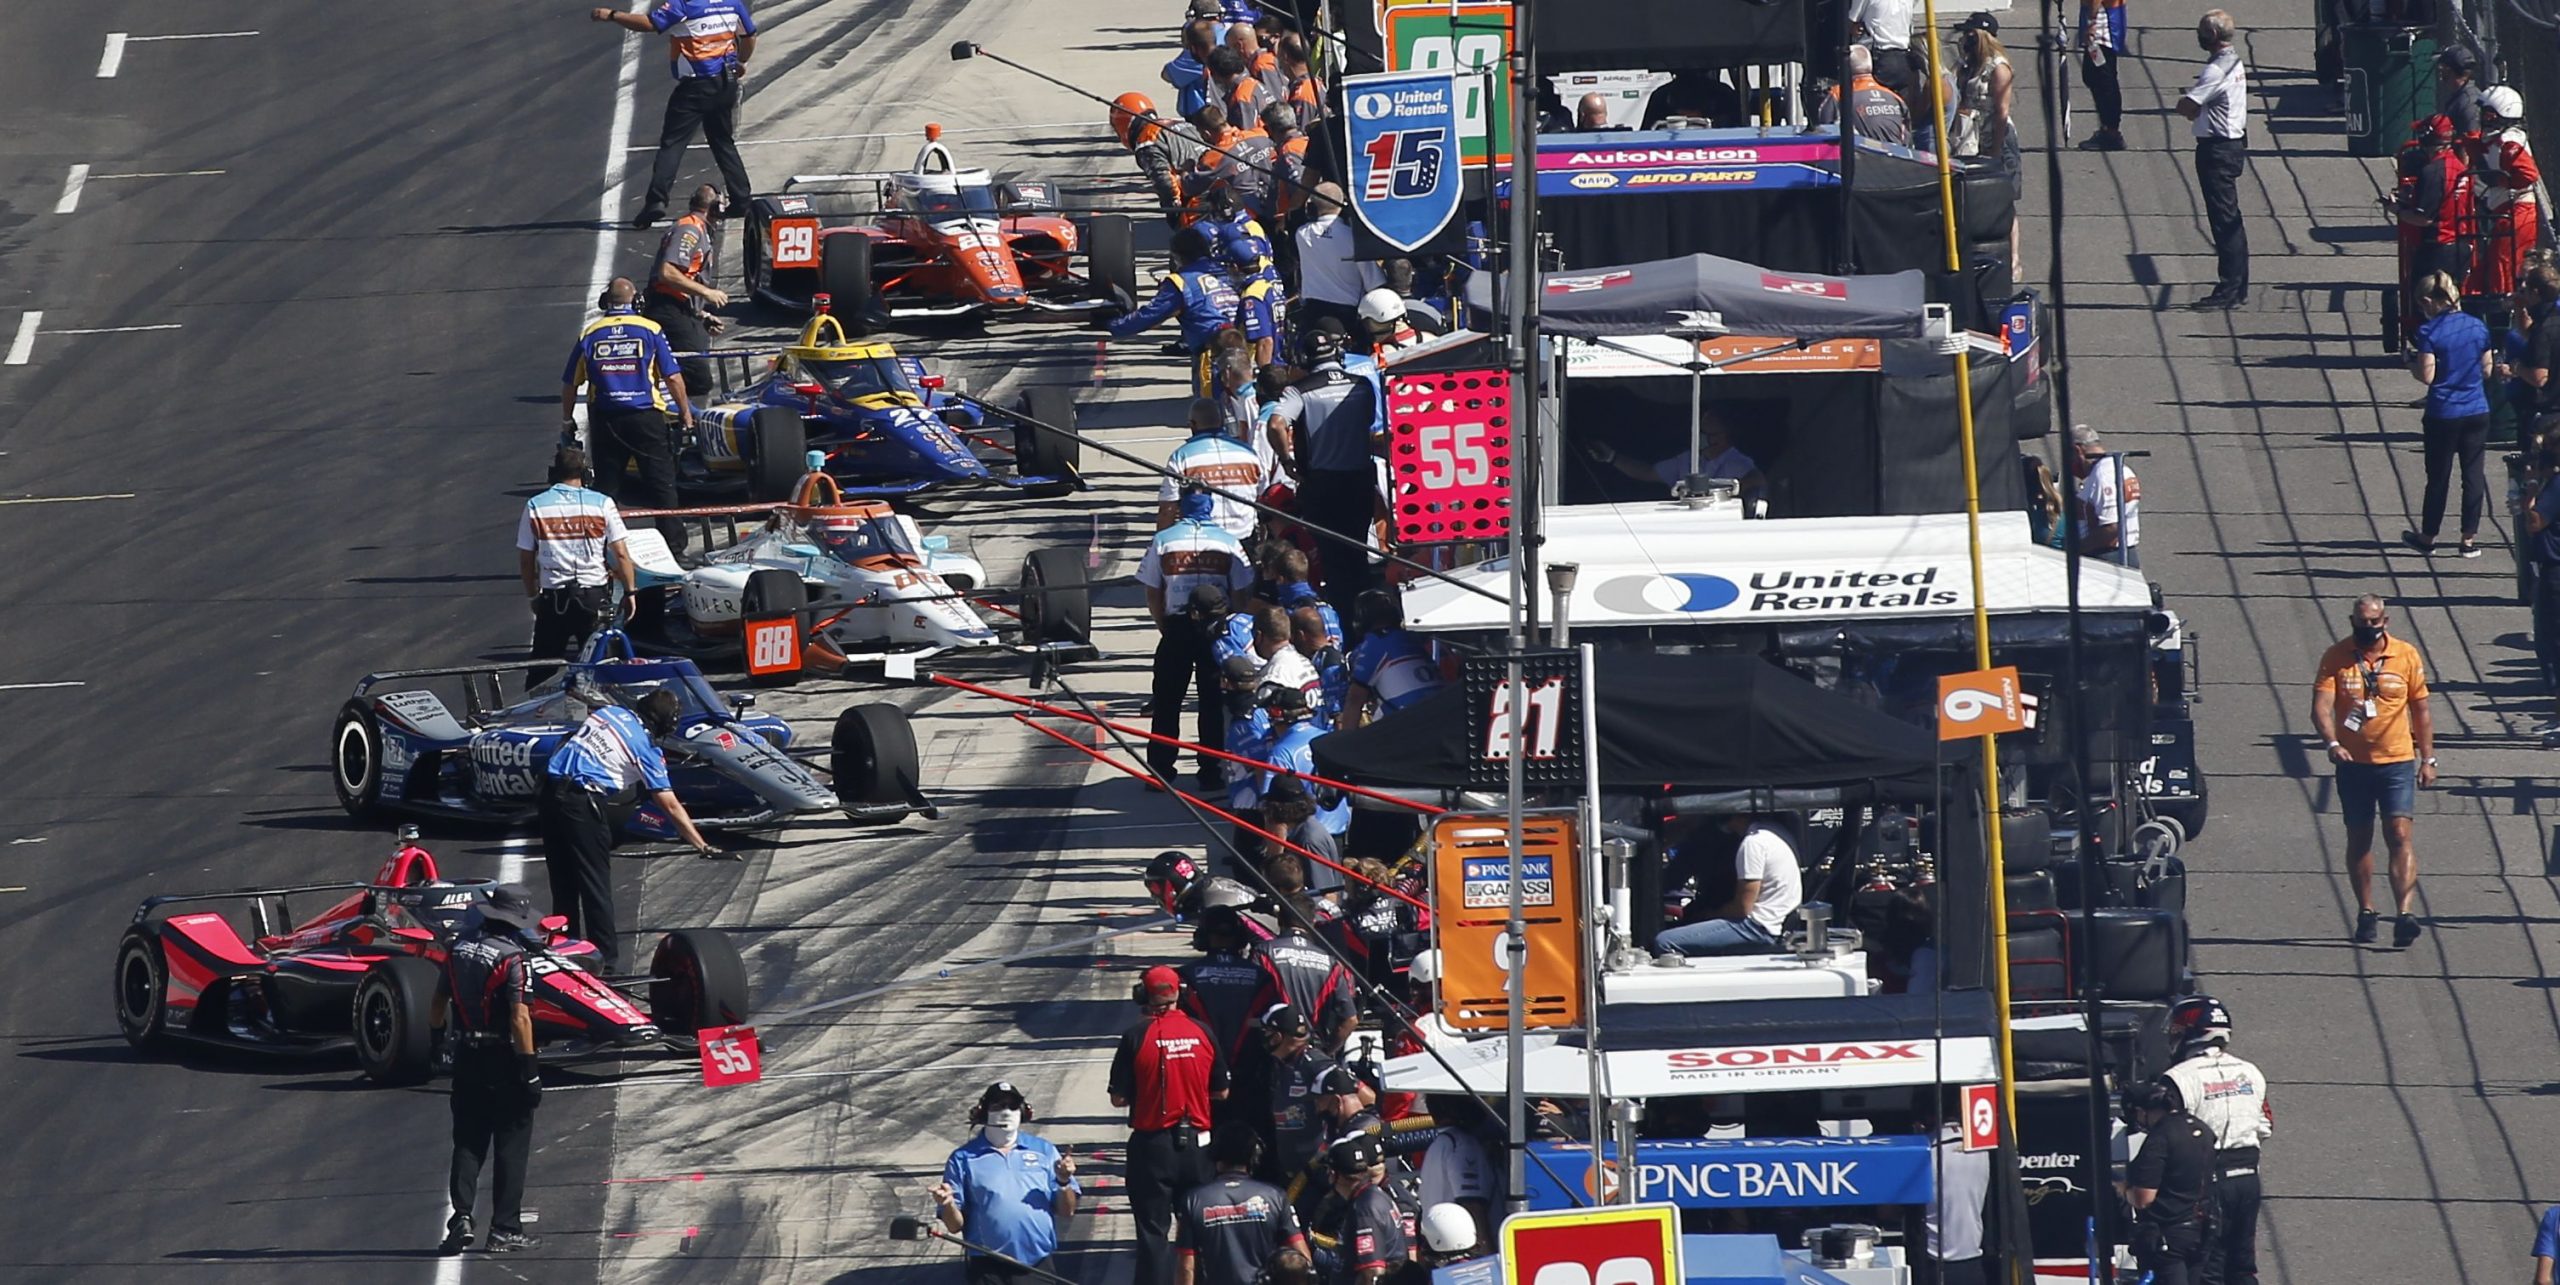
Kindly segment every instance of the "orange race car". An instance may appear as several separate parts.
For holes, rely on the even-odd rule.
[[[1132,220],[1123,214],[1092,213],[1081,227],[1058,206],[1056,185],[1032,178],[996,179],[983,169],[959,169],[937,125],[928,124],[925,142],[909,171],[792,176],[782,193],[756,196],[747,215],[748,283],[754,295],[785,307],[810,311],[819,295],[828,296],[833,314],[859,327],[914,318],[1025,311],[1084,315],[1134,306],[1136,275]],[[863,219],[831,227],[830,219]]]

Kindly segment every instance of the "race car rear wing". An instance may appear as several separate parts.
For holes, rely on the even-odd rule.
[[[353,696],[363,697],[375,686],[388,681],[401,681],[423,678],[471,675],[493,675],[533,669],[557,669],[562,663],[556,659],[508,662],[487,662],[470,665],[368,673],[357,681]]]
[[[382,886],[359,881],[227,890],[153,896],[142,900],[134,914],[133,922],[142,922],[159,908],[171,905],[240,900],[323,892],[347,892],[367,890],[391,890]]]

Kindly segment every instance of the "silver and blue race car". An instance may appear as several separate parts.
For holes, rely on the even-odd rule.
[[[586,655],[509,703],[500,695],[499,680],[545,662],[512,662],[368,674],[339,712],[330,743],[333,785],[343,808],[359,818],[399,813],[516,825],[534,817],[536,791],[550,756],[600,702],[630,706],[659,689],[675,693],[681,710],[674,732],[659,739],[674,792],[701,829],[755,831],[841,816],[859,823],[890,823],[916,813],[938,815],[921,791],[916,744],[903,710],[888,704],[849,705],[837,718],[829,747],[802,746],[787,720],[754,711],[752,695],[732,694],[725,703],[689,659],[640,657],[625,634],[607,629],[595,637]],[[623,832],[653,841],[678,837],[670,819],[643,798],[623,815]],[[460,679],[464,705],[459,716],[422,679]]]

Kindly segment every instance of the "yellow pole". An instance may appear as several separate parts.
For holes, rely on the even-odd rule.
[[[2008,933],[1997,748],[1995,735],[1981,737],[1985,825],[1988,838],[1988,872],[1994,948],[1994,990],[2005,1136],[2014,1131],[2017,1116],[2014,1085]],[[1961,448],[1965,482],[1977,668],[1986,670],[1993,666],[1981,543],[1981,508],[1968,344],[1959,345],[1954,360]],[[1945,85],[1934,0],[1922,0],[1927,36],[1930,101],[1939,127],[1933,130],[1948,270],[1960,275],[1964,266],[1957,231]],[[1853,146],[1848,95],[1843,93],[1843,146]]]

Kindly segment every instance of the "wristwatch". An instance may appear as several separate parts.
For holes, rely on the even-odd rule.
[[[2422,760],[2424,766],[2430,767],[2434,767],[2438,765],[2438,760],[2434,757],[2430,756]]]

